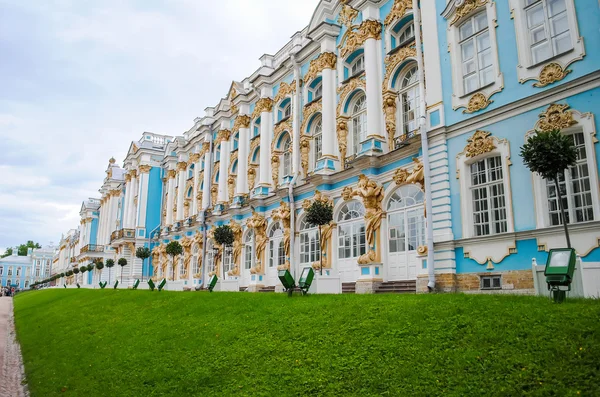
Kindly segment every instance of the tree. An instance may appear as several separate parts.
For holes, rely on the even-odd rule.
[[[14,248],[10,247],[6,249],[5,253],[0,256],[0,258],[2,258],[13,255],[13,249]]]
[[[72,270],[72,274],[73,272],[75,276],[75,282],[78,283],[78,274],[80,273],[80,269],[79,268],[75,268]]]
[[[561,216],[561,220],[563,224],[568,248],[571,248],[571,243],[567,225],[568,221],[565,214],[563,199],[559,181],[565,170],[576,165],[577,157],[577,152],[572,137],[562,134],[559,129],[546,132],[542,132],[536,131],[535,135],[531,136],[521,148],[520,154],[529,170],[538,174],[544,179],[553,181],[556,189]]]
[[[96,269],[100,271],[99,274],[99,283],[101,280],[102,269],[104,268],[104,264],[101,258],[99,258],[95,260],[95,265]]]
[[[81,278],[82,276],[82,285],[84,282],[84,273],[88,271],[88,266],[84,266],[86,265],[80,267],[80,271],[82,275]]]
[[[312,225],[318,226],[319,232],[319,241],[321,242],[322,235],[321,231],[321,227],[330,223],[333,219],[333,206],[325,202],[319,200],[315,200],[306,210],[307,214],[306,217],[306,222]],[[322,276],[323,258],[323,252],[320,252],[320,273]],[[322,244],[319,244],[319,247],[322,247]]]
[[[42,248],[39,243],[34,243],[31,239],[24,244],[20,244],[17,248],[19,257],[20,256],[26,256],[29,248],[37,249]]]
[[[143,280],[143,264],[144,260],[150,257],[151,253],[150,249],[147,247],[138,247],[136,251],[136,257],[142,260],[142,282]]]
[[[183,249],[180,243],[176,241],[171,241],[166,247],[166,253],[171,256],[172,260],[173,276],[173,280],[175,280],[175,257],[182,254],[183,253]]]
[[[127,264],[127,262],[126,258],[123,258],[123,257],[118,260],[118,263],[121,267],[121,282],[122,284],[123,272],[124,268]]]
[[[113,259],[107,259],[106,262],[106,266],[109,270],[109,285],[111,282],[111,268],[114,267],[115,263]]]

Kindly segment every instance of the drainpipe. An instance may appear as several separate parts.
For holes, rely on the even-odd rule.
[[[202,287],[208,284],[206,278],[207,274],[206,269],[206,256],[207,238],[206,234],[207,230],[206,216],[207,208],[203,208],[201,214],[201,222],[203,230],[203,237],[202,260]],[[204,171],[209,173],[211,176],[208,188],[209,195],[210,194],[212,181],[213,168],[214,166],[212,159],[213,153],[213,147],[212,130],[209,149],[208,154],[210,157],[209,165],[210,163],[210,169],[208,170],[205,169]]]
[[[296,85],[294,108],[293,141],[293,145],[295,164],[293,168],[297,171],[294,174],[293,178],[288,187],[288,197],[290,205],[290,269],[293,277],[295,278],[296,274],[295,253],[295,204],[293,190],[298,178],[300,174],[300,135],[300,103],[301,97],[300,74],[300,66],[293,54],[292,56],[293,68]]]
[[[428,280],[428,289],[431,293],[435,287],[435,279],[434,250],[432,220],[433,216],[431,186],[431,174],[428,151],[429,151],[426,123],[427,106],[426,101],[422,43],[421,40],[421,18],[419,4],[419,0],[413,0],[416,49],[417,56],[420,102],[421,114],[419,120],[419,130],[423,154],[423,164],[425,183],[426,209],[427,216],[426,219],[426,232],[428,253],[427,258]]]

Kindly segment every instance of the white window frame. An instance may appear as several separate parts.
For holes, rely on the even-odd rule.
[[[405,135],[404,126],[405,128],[403,95],[412,90],[416,90],[416,103],[414,124],[416,128],[413,130],[407,133],[407,137],[411,137],[418,133],[418,122],[421,110],[420,107],[420,93],[419,82],[418,80],[412,84],[406,87],[403,87],[403,83],[406,76],[410,71],[418,67],[416,62],[412,62],[404,67],[397,81],[396,89],[398,93],[397,115],[396,132],[397,137]],[[418,73],[417,69],[414,73]]]
[[[582,59],[585,55],[585,51],[583,39],[580,35],[577,20],[574,0],[565,0],[568,16],[569,30],[571,35],[572,49],[535,64],[532,59],[528,25],[525,7],[525,0],[509,0],[512,14],[514,18],[515,32],[517,37],[522,39],[517,41],[518,58],[517,75],[520,83],[524,83],[530,80],[537,80],[542,69],[550,63],[558,63],[565,69],[572,63]],[[541,0],[545,2],[548,0]]]
[[[365,71],[365,56],[364,51],[363,53],[357,56],[349,65],[349,71],[348,76],[351,77],[356,75],[364,71]],[[359,69],[358,67],[359,63],[362,67]]]
[[[449,53],[452,65],[452,82],[453,86],[452,103],[453,109],[467,108],[470,99],[476,94],[481,93],[488,99],[494,94],[501,91],[504,88],[503,75],[500,70],[496,30],[497,26],[497,15],[495,2],[492,1],[468,14],[453,24],[448,23],[448,28],[447,32]],[[463,83],[462,60],[460,42],[460,26],[468,20],[484,10],[486,12],[493,65],[493,73],[494,79],[492,83],[471,92],[465,92]]]
[[[412,21],[407,23],[402,27],[398,33],[394,33],[393,26],[390,30],[389,48],[388,52],[394,49],[400,47],[404,43],[410,43],[415,40],[415,36],[414,19]],[[411,28],[412,26],[412,40],[409,41],[408,39],[400,40],[400,37],[407,31]],[[392,36],[396,42],[396,46],[392,48]],[[394,26],[403,21],[400,19]]]
[[[312,225],[308,225],[304,217],[300,222],[299,242],[300,246],[300,261],[301,267],[308,267],[312,265],[312,263],[318,262],[320,259],[320,247],[318,227]],[[313,246],[311,239],[314,235],[316,242],[315,246]],[[308,256],[309,261],[303,261],[304,256]],[[312,256],[316,259],[313,261],[309,260]]]
[[[292,143],[290,134],[286,132],[286,136],[283,141],[281,147],[282,152],[281,157],[281,164],[280,183],[283,183],[283,179],[286,177],[291,176],[293,172],[292,167]]]
[[[322,115],[320,114],[315,117],[312,123],[311,130],[311,134],[313,138],[312,141],[312,155],[313,159],[312,163],[313,165],[313,169],[315,169],[319,160],[322,156],[322,146],[323,142],[322,125]]]
[[[254,266],[254,243],[253,238],[254,234],[252,230],[248,230],[244,239],[244,270],[251,270]]]
[[[577,132],[583,132],[584,137],[592,199],[594,217],[594,221],[600,220],[600,186],[598,171],[598,165],[596,161],[596,152],[595,145],[596,133],[594,117],[591,113],[582,114],[576,110],[572,110],[573,119],[578,122],[571,127],[562,131],[565,134],[571,134]],[[558,227],[555,225],[551,225],[548,206],[548,201],[546,185],[546,181],[538,175],[534,173],[532,173],[535,201],[537,229],[552,227]],[[525,143],[531,135],[535,133],[535,130],[529,130],[525,137]],[[574,222],[571,218],[569,225],[582,224],[587,222]]]
[[[350,139],[349,146],[350,149],[346,155],[357,155],[360,151],[360,143],[367,139],[368,122],[367,103],[366,93],[362,91],[356,93],[349,106],[350,120],[349,119],[350,131],[349,135]],[[362,128],[360,132],[356,132],[354,123],[355,119],[364,115],[364,120],[362,124]],[[364,109],[354,114],[354,108],[359,100],[363,98],[364,96]]]
[[[505,139],[500,140],[496,137],[491,137],[494,141],[496,148],[489,152],[481,155],[469,158],[465,150],[457,156],[457,168],[460,185],[462,232],[462,238],[484,238],[500,235],[492,233],[480,236],[476,236],[474,230],[474,213],[471,189],[471,175],[470,166],[474,163],[490,157],[500,156],[502,160],[502,168],[506,210],[507,233],[514,233],[514,223],[512,194],[510,178],[510,143]]]

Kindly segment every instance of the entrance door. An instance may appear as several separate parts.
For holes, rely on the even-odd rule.
[[[285,252],[283,231],[279,223],[276,223],[272,228],[269,234],[269,250],[268,255],[269,255],[266,272],[267,274],[267,286],[275,286],[279,284],[278,273],[277,267],[285,264]]]
[[[366,253],[366,242],[364,216],[364,206],[359,201],[350,201],[342,207],[337,217],[338,223],[338,257],[337,266],[342,283],[347,282],[356,282],[359,276],[358,258],[362,255]]]
[[[387,279],[391,281],[402,280],[415,280],[417,275],[417,248],[425,244],[425,223],[423,203],[424,198],[421,190],[415,185],[408,185],[400,188],[393,194],[388,206],[388,254]]]

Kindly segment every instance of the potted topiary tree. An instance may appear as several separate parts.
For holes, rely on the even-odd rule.
[[[76,267],[77,268],[73,268],[72,272],[73,272],[75,276],[75,281],[77,285],[78,283],[78,274],[80,273],[80,269]]]
[[[147,247],[138,247],[136,250],[136,257],[142,260],[142,282],[143,280],[143,275],[144,261],[151,256],[151,252],[149,248]]]
[[[82,275],[81,276],[81,283],[84,284],[84,277],[85,271],[86,273],[88,269],[87,265],[80,267],[80,271]]]
[[[126,258],[121,257],[118,261],[119,266],[121,266],[121,284],[122,282],[124,268],[127,264],[127,262]]]
[[[174,275],[175,273],[175,258],[183,253],[183,248],[179,242],[175,241],[172,241],[166,245],[166,253],[172,258],[173,278],[173,282],[175,279]]]
[[[521,147],[520,154],[529,170],[538,174],[544,179],[553,181],[555,186],[560,211],[568,248],[571,248],[571,243],[567,225],[568,223],[565,213],[560,182],[561,176],[564,181],[564,171],[570,167],[575,166],[577,159],[577,152],[572,137],[562,134],[559,129],[546,132],[542,132],[536,131],[535,135],[530,136],[525,145]]]
[[[101,282],[101,276],[103,267],[104,269],[104,264],[101,258],[97,258],[95,262],[95,266],[96,268],[99,272],[98,279],[99,277],[99,282]]]
[[[214,235],[214,240],[217,245],[221,245],[224,249],[232,246],[234,242],[235,237],[233,231],[229,225],[222,225],[215,228]],[[223,279],[225,276],[223,273]],[[223,271],[224,273],[224,268]]]
[[[106,266],[109,270],[109,280],[108,282],[110,285],[111,281],[111,268],[114,267],[115,263],[113,259],[107,259],[106,262]]]
[[[320,247],[323,247],[321,227],[328,224],[333,220],[333,206],[323,201],[319,200],[315,200],[306,210],[307,213],[306,218],[306,222],[312,225],[318,226]],[[322,275],[323,263],[323,252],[320,252],[320,275]]]

